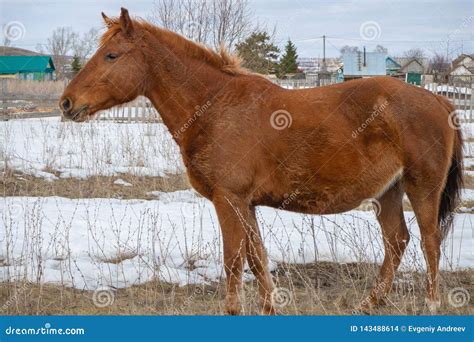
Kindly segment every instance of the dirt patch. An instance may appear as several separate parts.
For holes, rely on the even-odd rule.
[[[464,187],[467,189],[474,189],[474,177],[469,175],[466,175],[464,178]]]
[[[94,292],[68,288],[61,286],[24,283],[0,283],[0,313],[10,315],[76,315],[80,314],[97,315],[221,315],[223,311],[225,288],[223,281],[207,285],[192,285],[180,287],[176,285],[155,281],[141,285],[109,292],[113,299],[103,308],[94,304]],[[378,271],[378,265],[362,263],[341,264],[328,262],[318,262],[302,265],[280,264],[273,274],[276,284],[289,298],[279,310],[281,314],[296,315],[351,315],[352,311],[368,294]],[[413,272],[399,272],[385,305],[374,310],[371,314],[384,315],[412,315],[429,314],[424,302],[425,274]],[[451,290],[461,288],[469,294],[474,293],[473,270],[453,272],[441,272],[441,284],[442,306],[438,314],[449,315],[468,315],[474,312],[474,304],[472,299],[459,307],[454,307],[448,298]],[[259,313],[257,284],[254,280],[244,284],[244,314],[251,315]],[[104,295],[102,303],[110,298]],[[100,296],[96,291],[96,303]]]
[[[124,174],[119,177],[94,176],[83,180],[72,178],[60,179],[53,181],[49,181],[42,178],[38,178],[9,170],[0,175],[1,196],[57,196],[69,198],[110,198],[133,199],[156,199],[156,197],[147,193],[153,191],[163,191],[167,192],[187,189],[191,188],[185,174],[177,175],[170,174],[165,177],[140,177],[128,174]],[[114,184],[117,179],[121,179],[128,183],[132,184],[132,186],[125,186],[118,184]],[[44,170],[50,173],[51,170]]]

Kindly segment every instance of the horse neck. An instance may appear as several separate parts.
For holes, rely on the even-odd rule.
[[[172,59],[169,63],[170,67],[164,66],[162,70],[151,76],[151,81],[145,94],[150,100],[161,116],[165,125],[166,125],[177,143],[181,146],[189,138],[192,133],[191,125],[197,125],[202,113],[202,108],[208,108],[214,100],[215,95],[221,90],[226,78],[228,76],[213,67],[202,62],[192,61],[187,60],[190,64],[184,68],[180,67],[183,63],[182,59],[173,63]]]

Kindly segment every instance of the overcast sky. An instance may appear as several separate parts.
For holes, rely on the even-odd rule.
[[[277,30],[277,41],[281,48],[289,37],[293,40],[301,57],[315,57],[322,56],[322,34],[327,36],[327,55],[337,57],[340,46],[349,45],[366,46],[370,51],[377,43],[387,47],[391,55],[401,55],[405,50],[417,47],[425,49],[428,55],[436,51],[446,53],[446,39],[450,37],[449,51],[452,57],[462,52],[474,54],[474,0],[452,0],[424,1],[412,0],[392,1],[388,0],[344,1],[288,0],[250,0],[250,6],[256,20],[271,27],[276,24]],[[53,29],[59,26],[69,26],[82,33],[92,27],[103,27],[100,14],[101,10],[112,17],[118,15],[121,6],[128,8],[131,15],[146,18],[150,13],[154,1],[136,0],[110,0],[96,1],[84,0],[80,1],[66,0],[62,1],[46,0],[0,0],[0,18],[2,26],[13,21],[21,23],[24,27],[24,33],[20,39],[14,41],[11,45],[34,50],[38,43],[44,43]]]

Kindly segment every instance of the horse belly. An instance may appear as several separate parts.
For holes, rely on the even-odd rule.
[[[345,212],[358,207],[365,200],[377,198],[401,177],[403,169],[400,162],[387,163],[382,161],[375,164],[368,170],[355,168],[349,171],[337,168],[334,169],[332,175],[320,171],[301,174],[297,177],[286,175],[281,175],[284,179],[272,183],[280,185],[262,199],[262,204],[280,209],[311,214],[331,214]]]

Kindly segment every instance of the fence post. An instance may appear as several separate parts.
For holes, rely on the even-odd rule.
[[[469,94],[470,99],[469,102],[469,121],[472,121],[474,118],[472,111],[474,106],[473,107],[474,100],[472,92],[474,90],[471,82],[471,89],[470,87],[471,94]]]
[[[0,111],[0,113],[4,115],[6,119],[7,113],[6,92],[7,94],[7,79],[2,79],[1,89],[2,101],[2,107]]]

